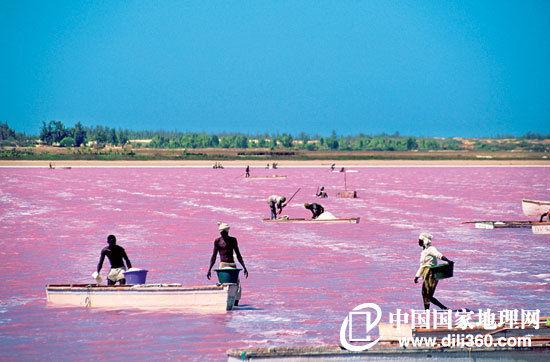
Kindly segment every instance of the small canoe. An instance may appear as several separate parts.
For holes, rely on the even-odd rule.
[[[522,208],[524,215],[529,216],[537,216],[539,217],[550,210],[550,201],[533,200],[523,199],[522,202]]]
[[[288,177],[285,175],[274,175],[270,176],[252,176],[244,179],[251,180],[264,180],[281,179],[285,179]]]
[[[474,224],[475,228],[482,229],[508,228],[529,228],[535,226],[543,226],[550,225],[550,222],[541,222],[543,223],[532,221],[525,221],[476,221],[466,222],[463,224]]]
[[[63,306],[91,307],[115,309],[138,309],[157,310],[161,309],[170,310],[180,310],[209,313],[214,312],[224,312],[233,308],[237,291],[237,284],[228,284],[208,286],[188,287],[177,284],[154,284],[113,286],[78,284],[51,284],[46,286],[47,302],[52,305]]]
[[[317,219],[295,218],[284,218],[272,219],[264,218],[262,222],[275,223],[351,223],[356,224],[360,222],[360,217],[355,217],[353,218],[345,218],[325,219],[321,220]]]

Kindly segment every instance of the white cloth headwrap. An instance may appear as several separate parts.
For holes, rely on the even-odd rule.
[[[423,241],[423,245],[426,247],[430,245],[432,241],[433,237],[432,235],[427,232],[423,232],[419,235],[418,239]]]
[[[226,223],[222,222],[218,222],[218,230],[220,231],[229,230],[230,228],[230,226]]]

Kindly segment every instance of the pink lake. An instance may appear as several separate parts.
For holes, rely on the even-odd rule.
[[[478,219],[526,219],[521,212],[521,198],[550,199],[550,167],[379,167],[359,169],[347,175],[348,186],[358,191],[359,200],[333,198],[343,187],[343,175],[324,168],[281,168],[275,173],[289,175],[286,180],[246,180],[238,178],[244,169],[170,168],[74,168],[68,171],[31,168],[0,168],[0,255],[2,282],[0,297],[0,360],[86,360],[113,359],[150,360],[155,359],[226,360],[226,349],[251,346],[337,344],[340,325],[347,312],[360,303],[377,302],[385,312],[422,307],[419,285],[412,283],[420,251],[416,241],[419,231],[430,231],[439,250],[455,262],[455,277],[440,282],[436,296],[450,307],[540,309],[542,315],[550,314],[550,236],[532,234],[530,229],[477,230],[460,222]],[[251,277],[243,281],[243,308],[220,315],[145,312],[137,310],[119,311],[47,307],[44,288],[47,283],[89,282],[108,234],[115,234],[135,266],[149,270],[148,283],[177,282],[191,286],[211,283],[205,277],[214,239],[218,236],[216,222],[222,220],[231,224],[231,234],[237,237]],[[303,217],[309,215],[301,204],[311,201],[318,185],[325,185],[330,198],[317,201],[338,217],[361,216],[361,224],[349,225],[262,224],[261,218],[270,216],[265,199],[273,192],[289,196],[299,187],[303,188],[286,210],[290,216]],[[268,175],[276,172],[252,169],[253,175]]]

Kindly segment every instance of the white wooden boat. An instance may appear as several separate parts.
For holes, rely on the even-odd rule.
[[[252,176],[244,179],[251,180],[266,180],[281,179],[285,179],[288,177],[285,175],[273,175],[269,176]]]
[[[356,224],[360,222],[360,217],[354,217],[352,218],[346,218],[324,219],[321,220],[317,219],[295,218],[284,218],[272,219],[264,218],[262,222],[277,223],[351,223]]]
[[[117,286],[107,286],[80,284],[51,284],[46,287],[47,302],[52,305],[65,306],[92,307],[115,309],[138,309],[157,310],[161,309],[170,310],[180,310],[209,313],[216,312],[224,312],[233,308],[237,291],[237,284],[229,284],[206,286],[183,286],[179,284],[152,284]]]
[[[550,226],[550,222],[546,222],[526,221],[520,220],[522,221],[478,221],[466,222],[463,224],[474,224],[475,228],[482,229],[510,228],[528,228],[537,226],[538,227],[545,227]]]
[[[539,217],[550,210],[550,201],[533,200],[523,199],[522,202],[522,208],[524,215],[529,216],[535,216]]]

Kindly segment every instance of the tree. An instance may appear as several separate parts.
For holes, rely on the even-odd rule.
[[[9,127],[7,123],[0,123],[0,141],[7,140],[12,140],[16,138],[16,133]]]
[[[109,143],[112,145],[117,145],[118,143],[118,142],[115,129],[113,128],[108,128],[107,141]]]
[[[289,134],[283,133],[280,137],[280,139],[279,139],[283,147],[290,148],[293,146],[293,137]]]
[[[124,146],[129,141],[129,137],[128,130],[124,129],[119,129],[116,136],[119,144]]]
[[[414,150],[418,149],[418,144],[414,138],[410,137],[409,137],[406,142],[406,146],[407,150]]]
[[[75,139],[69,136],[65,137],[60,141],[60,146],[63,147],[74,147],[75,145]]]
[[[61,140],[69,135],[69,133],[62,122],[60,121],[50,121],[51,135],[52,133],[53,142],[61,142]]]
[[[337,135],[335,131],[332,131],[330,138],[327,141],[328,147],[332,150],[336,150],[339,148],[339,144],[337,139]]]
[[[74,146],[78,147],[84,143],[86,139],[86,132],[81,123],[77,122],[73,128],[72,131],[72,137],[74,140]]]

